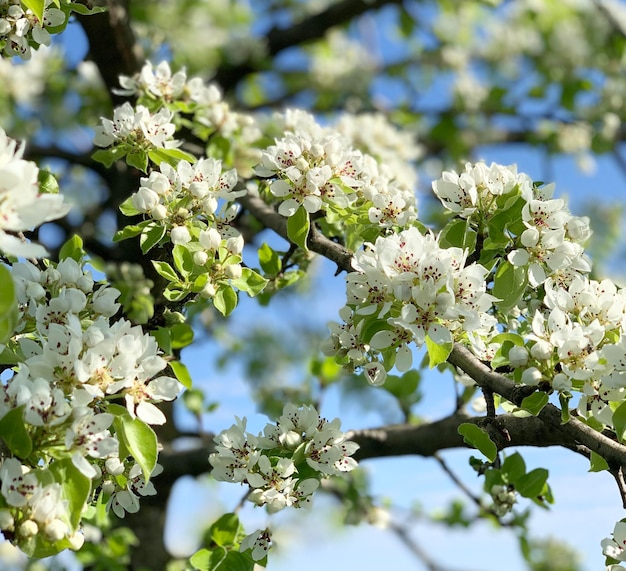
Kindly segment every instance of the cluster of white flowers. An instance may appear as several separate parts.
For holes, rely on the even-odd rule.
[[[41,257],[47,253],[42,246],[27,242],[11,233],[30,230],[48,221],[63,217],[69,210],[69,205],[64,203],[61,194],[41,194],[38,179],[39,170],[34,162],[23,160],[23,147],[19,147],[15,141],[6,136],[5,132],[0,129],[0,193],[0,253],[14,256]]]
[[[485,312],[491,308],[494,298],[486,292],[485,278],[489,271],[477,263],[465,266],[466,252],[458,248],[442,249],[432,234],[421,234],[417,228],[412,227],[397,234],[379,238],[354,255],[353,266],[356,271],[347,275],[347,305],[339,312],[345,323],[331,323],[331,335],[323,347],[325,353],[338,356],[345,365],[363,367],[370,383],[382,384],[389,369],[394,365],[401,371],[407,371],[412,365],[412,353],[408,346],[412,342],[419,346],[425,342],[427,337],[435,344],[444,345],[469,333],[491,330],[496,320]]]
[[[564,199],[553,199],[554,184],[538,186],[525,173],[518,173],[515,166],[504,166],[494,163],[490,165],[480,162],[475,164],[467,163],[464,172],[444,171],[441,178],[432,183],[432,188],[445,208],[473,224],[479,231],[484,232],[493,216],[515,205],[521,206],[521,221],[513,220],[507,225],[505,238],[510,239],[508,259],[514,267],[526,267],[530,285],[536,287],[542,284],[547,277],[576,272],[586,275],[591,269],[591,263],[584,253],[583,245],[590,235],[588,219],[571,215]]]
[[[576,274],[569,284],[565,285],[549,278],[544,282],[545,294],[542,305],[529,314],[527,322],[526,345],[512,347],[509,352],[509,359],[512,366],[523,371],[519,380],[529,385],[549,382],[557,391],[569,391],[574,390],[582,392],[578,407],[580,414],[585,417],[589,415],[608,426],[613,426],[611,403],[621,402],[626,394],[626,290],[618,289],[611,280],[596,281]]]
[[[405,226],[416,219],[416,203],[413,191],[395,181],[380,171],[374,158],[355,149],[347,138],[338,132],[319,128],[304,113],[291,118],[297,124],[305,124],[305,131],[289,132],[263,151],[261,163],[254,169],[258,175],[269,179],[269,189],[272,195],[281,199],[278,212],[287,217],[294,215],[301,206],[310,214],[323,210],[341,211],[349,207],[352,212],[364,208],[370,224],[385,228]]]
[[[27,8],[18,0],[0,0],[0,47],[3,56],[11,57],[18,56],[28,60],[31,56],[31,46],[49,45],[51,38],[47,28],[60,26],[65,23],[66,17],[63,11],[53,6],[52,0],[46,0],[43,15],[43,20],[40,21],[33,11]]]
[[[120,80],[121,89],[116,92],[121,94],[138,96],[147,106],[152,107],[151,102],[157,101],[167,104],[175,103],[170,109],[193,113],[194,125],[209,133],[217,132],[224,137],[231,137],[235,134],[249,143],[260,137],[260,132],[251,116],[233,111],[224,99],[218,86],[213,83],[207,84],[199,77],[187,78],[186,70],[182,69],[173,73],[167,61],[162,61],[155,68],[151,62],[147,62],[139,73],[132,77],[121,75]]]
[[[514,505],[517,501],[517,495],[514,489],[506,485],[499,485],[501,484],[492,486],[489,494],[492,496],[493,504],[492,508],[498,517],[502,517],[512,511]]]
[[[172,138],[175,131],[175,126],[172,122],[173,116],[172,112],[164,108],[153,114],[144,105],[138,105],[135,109],[128,101],[114,110],[113,119],[102,118],[102,124],[95,129],[94,144],[103,147],[107,147],[113,144],[125,144],[135,148],[147,151],[157,148],[163,148],[168,149],[177,147],[179,143]]]
[[[2,531],[11,531],[18,521],[33,521],[41,527],[46,522],[37,515],[44,508],[36,508],[40,493],[27,482],[40,480],[34,474],[54,460],[70,459],[75,469],[93,482],[93,489],[106,484],[108,493],[112,495],[109,503],[119,515],[139,507],[135,497],[152,492],[140,481],[140,469],[131,458],[121,457],[119,437],[113,426],[116,417],[123,414],[148,424],[163,424],[166,418],[154,403],[175,399],[182,387],[176,379],[166,376],[154,377],[168,365],[159,354],[155,339],[124,319],[112,320],[120,305],[116,302],[119,292],[113,288],[96,286],[92,277],[73,258],[66,258],[56,265],[51,264],[43,271],[29,262],[14,263],[13,274],[20,311],[19,329],[14,348],[17,364],[13,375],[0,385],[0,419],[18,412],[32,449],[23,467],[14,459],[4,459],[0,473],[2,481],[1,508],[5,503],[13,518],[5,517],[7,527]],[[15,503],[12,495],[18,484],[12,482],[21,477],[24,481],[24,504]],[[55,523],[52,531],[44,526],[52,542],[58,540],[61,526]],[[56,494],[55,504],[65,505],[53,486],[46,497]],[[53,522],[66,516],[53,514],[48,516]],[[32,509],[32,514],[21,509],[27,503]],[[75,532],[65,525],[66,533]],[[37,530],[31,523],[27,529]]]
[[[246,193],[246,189],[237,189],[237,172],[233,169],[223,172],[221,161],[207,157],[192,164],[184,160],[179,161],[176,168],[162,162],[159,170],[153,170],[148,177],[141,178],[139,190],[131,196],[131,201],[136,210],[145,214],[166,228],[172,243],[183,245],[192,253],[194,264],[212,270],[206,274],[209,278],[203,291],[210,298],[215,292],[215,284],[221,279],[230,279],[240,277],[242,271],[240,255],[243,249],[243,239],[240,234],[230,223],[238,212],[238,207],[234,202],[236,198]],[[219,258],[219,249],[224,247],[230,256],[228,261]]]
[[[314,407],[287,404],[276,423],[266,425],[263,433],[256,436],[246,432],[246,420],[237,419],[237,423],[215,437],[216,451],[209,459],[213,468],[212,475],[216,480],[249,484],[251,491],[247,499],[260,506],[265,505],[271,514],[287,507],[302,507],[309,504],[313,493],[319,486],[320,479],[350,471],[358,465],[351,455],[358,449],[358,445],[346,439],[338,419],[329,422],[319,416]]]
[[[37,477],[35,471],[23,465],[16,458],[6,458],[0,466],[1,495],[4,501],[0,502],[0,530],[11,537],[16,536],[22,541],[26,541],[40,533],[53,542],[68,538],[72,548],[79,549],[83,542],[83,537],[80,533],[71,531],[67,501],[63,498],[61,486],[57,483],[44,484]]]

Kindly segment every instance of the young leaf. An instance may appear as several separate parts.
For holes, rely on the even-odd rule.
[[[517,479],[515,483],[515,488],[523,497],[530,498],[535,498],[543,493],[546,485],[549,472],[543,468],[537,468]]]
[[[126,216],[135,216],[141,213],[134,205],[132,201],[132,197],[129,197],[119,206],[119,210]]]
[[[148,482],[156,464],[158,452],[158,441],[153,429],[138,418],[132,418],[129,413],[118,415],[114,421],[118,436],[142,470],[144,478]]]
[[[4,343],[14,334],[18,319],[18,307],[14,284],[10,271],[4,266],[0,264],[0,343]]]
[[[192,379],[186,366],[182,362],[178,361],[170,361],[169,364],[173,371],[175,376],[180,383],[187,389],[191,388],[193,383]]]
[[[66,241],[61,248],[59,252],[59,259],[62,260],[68,258],[70,258],[79,263],[85,254],[83,247],[83,240],[77,235],[73,235],[70,239]]]
[[[495,461],[497,454],[497,448],[495,444],[484,430],[472,423],[462,423],[458,429],[458,433],[463,437],[465,442],[478,450],[485,455],[490,462]]]
[[[626,402],[622,402],[613,413],[612,420],[613,420],[613,424],[618,440],[623,443],[624,435],[626,428]]]
[[[235,543],[238,533],[241,527],[237,515],[233,513],[228,513],[223,515],[215,522],[211,526],[209,530],[210,537],[217,545],[225,547],[231,546]]]
[[[531,414],[537,416],[545,406],[548,402],[549,398],[546,392],[538,391],[524,398],[520,406],[524,410],[525,410]]]
[[[43,21],[43,17],[45,5],[45,0],[21,0],[22,4],[32,11],[39,21]]]
[[[224,317],[228,316],[235,308],[238,302],[237,294],[233,288],[230,285],[224,284],[219,287],[213,299],[214,306]]]
[[[25,458],[29,456],[33,447],[32,440],[25,426],[23,416],[24,405],[9,411],[0,421],[0,434],[4,443],[12,454],[20,458]]]
[[[126,150],[121,147],[113,147],[106,149],[100,149],[96,151],[92,154],[92,159],[100,163],[109,168],[118,160],[122,158],[126,155]]]
[[[429,367],[432,368],[446,361],[452,351],[453,345],[452,343],[447,343],[439,344],[435,342],[427,335],[425,339],[429,358]]]
[[[70,521],[73,531],[78,528],[81,518],[82,511],[91,491],[91,480],[76,468],[70,459],[68,458],[62,460],[58,460],[50,464],[49,470],[55,477],[55,481],[62,485],[65,498],[68,502]]]
[[[501,311],[506,312],[517,305],[524,293],[528,281],[526,268],[522,267],[515,267],[507,261],[502,264],[498,269],[495,276],[492,294],[501,300],[497,304]]]
[[[281,260],[277,252],[265,243],[264,242],[258,251],[259,262],[262,269],[267,275],[273,276],[278,274],[282,268]]]
[[[295,244],[305,250],[308,250],[307,243],[310,227],[310,221],[308,212],[303,207],[299,207],[296,211],[295,214],[288,218],[287,223],[287,234],[289,239]]]
[[[157,245],[164,236],[166,232],[165,226],[155,222],[154,222],[147,225],[143,230],[140,239],[140,245],[141,249],[144,254]]]
[[[129,166],[132,166],[144,173],[148,172],[147,171],[148,163],[148,155],[145,151],[136,149],[129,152],[126,157],[126,161]]]
[[[180,279],[173,268],[167,262],[155,261],[151,261],[157,273],[169,281],[176,283],[180,283]]]
[[[180,244],[174,246],[172,253],[175,267],[180,273],[180,274],[186,278],[193,272],[194,266],[193,257],[188,248]]]
[[[590,459],[590,465],[589,472],[597,472],[607,470],[610,468],[606,460],[601,456],[595,452],[591,450]]]
[[[523,458],[518,452],[506,457],[501,466],[501,472],[508,483],[514,483],[522,476],[526,473],[526,466]]]
[[[242,270],[242,274],[240,278],[231,280],[231,285],[236,288],[247,293],[250,297],[254,297],[263,291],[269,281],[263,277],[252,269],[244,267]]]

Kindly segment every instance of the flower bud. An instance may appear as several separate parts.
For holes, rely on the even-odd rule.
[[[214,297],[217,291],[215,286],[213,283],[209,282],[204,287],[200,293],[201,296],[207,299],[209,299]]]
[[[45,535],[52,541],[58,541],[65,537],[68,530],[67,526],[61,519],[55,519],[46,524],[45,529]]]
[[[171,229],[170,237],[172,244],[177,245],[183,245],[191,241],[191,236],[188,229],[184,226],[177,226]]]
[[[157,204],[150,212],[150,216],[155,220],[165,220],[168,215],[167,207],[161,204]]]
[[[537,386],[542,379],[541,372],[535,367],[531,367],[527,369],[522,373],[521,381],[525,384],[531,386]]]
[[[232,264],[227,266],[224,270],[226,276],[232,279],[239,279],[242,275],[242,268],[240,264]]]
[[[36,522],[32,520],[27,520],[20,524],[18,530],[18,534],[24,538],[33,537],[37,534],[39,530],[38,526]]]
[[[193,263],[199,266],[204,266],[208,260],[208,254],[204,251],[196,251],[193,255]]]
[[[509,355],[508,355],[511,366],[516,367],[520,367],[526,365],[528,361],[529,357],[528,351],[525,347],[521,346],[513,346],[509,351]]]

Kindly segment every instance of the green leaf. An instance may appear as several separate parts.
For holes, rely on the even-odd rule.
[[[526,473],[526,467],[524,459],[518,452],[506,457],[501,466],[501,473],[505,478],[506,482],[514,484],[521,477]]]
[[[304,207],[299,207],[294,214],[287,219],[287,234],[290,241],[305,250],[308,250],[307,241],[310,228],[310,221],[308,212],[306,211]]]
[[[89,6],[74,2],[70,2],[70,9],[75,12],[81,15],[91,15],[101,13],[106,11],[106,7],[99,6],[95,6],[92,4]]]
[[[126,155],[126,151],[123,147],[116,146],[106,149],[100,149],[92,154],[92,159],[100,163],[109,168],[118,160],[122,158]]]
[[[624,442],[624,433],[626,429],[626,401],[621,403],[613,413],[612,419],[614,428],[619,442],[622,443]]]
[[[141,223],[136,225],[129,225],[118,231],[114,234],[113,238],[113,242],[117,242],[122,241],[126,239],[132,238],[140,234],[143,230],[151,221],[145,221]]]
[[[521,496],[528,498],[536,498],[544,493],[549,473],[545,468],[537,468],[517,479],[514,486]]]
[[[10,272],[7,267],[0,265],[0,343],[4,343],[13,336],[18,320],[19,313],[14,283]]]
[[[251,297],[254,297],[264,290],[268,282],[268,280],[250,268],[244,267],[242,270],[242,274],[240,278],[231,280],[231,285],[246,293]]]
[[[57,180],[51,172],[45,169],[41,169],[38,174],[39,189],[41,193],[50,194],[59,194],[59,185]]]
[[[606,460],[601,456],[595,452],[591,450],[590,459],[590,465],[589,472],[597,472],[607,470],[610,468]]]
[[[237,293],[235,291],[230,285],[222,284],[217,291],[213,299],[213,303],[215,307],[222,315],[226,317],[234,310],[237,305],[238,301]]]
[[[133,167],[145,173],[147,172],[148,162],[148,155],[144,150],[132,149],[126,156],[126,161],[128,165]]]
[[[472,423],[462,423],[458,429],[458,433],[463,437],[465,442],[478,450],[485,455],[490,462],[492,462],[496,459],[497,453],[497,448],[495,444],[484,430]]]
[[[476,247],[477,233],[469,225],[469,220],[453,219],[443,228],[439,236],[439,244],[444,248],[457,247],[468,250],[468,253],[472,253]]]
[[[492,294],[501,300],[496,303],[500,310],[505,313],[517,305],[525,291],[528,279],[527,275],[527,271],[525,267],[515,267],[507,261],[502,264],[498,269],[495,276]]]
[[[180,273],[180,274],[186,278],[193,272],[194,268],[193,256],[189,250],[184,245],[178,244],[174,246],[172,254],[175,267]]]
[[[237,515],[233,513],[228,513],[223,515],[215,522],[211,526],[209,530],[209,534],[211,538],[217,545],[225,547],[231,546],[235,543],[238,533],[241,527]]]
[[[141,214],[141,213],[134,205],[132,201],[132,197],[129,197],[119,206],[119,210],[126,216],[132,217]]]
[[[143,253],[146,253],[160,242],[161,239],[165,236],[166,230],[165,226],[153,221],[147,225],[143,230],[140,239],[140,246]]]
[[[43,17],[45,5],[45,0],[21,0],[22,4],[33,12],[40,22],[43,21]]]
[[[545,406],[548,402],[549,398],[546,392],[538,391],[524,398],[520,406],[524,410],[535,416],[537,416]]]
[[[429,358],[429,367],[433,368],[438,365],[445,362],[451,353],[453,347],[453,343],[447,343],[441,344],[435,343],[427,334],[425,340]]]
[[[128,412],[124,414],[120,414],[115,418],[114,423],[118,437],[135,460],[142,470],[144,479],[148,482],[156,464],[158,453],[158,440],[152,428],[138,418],[132,418]]]
[[[194,332],[192,327],[187,323],[175,323],[169,327],[171,340],[171,345],[172,349],[181,349],[191,344],[194,337]]]
[[[227,553],[226,549],[219,546],[211,550],[203,549],[195,553],[190,559],[190,563],[196,570],[203,571],[212,571],[218,569],[221,571],[225,571],[225,568],[220,568],[221,563],[226,559]]]
[[[176,378],[186,389],[190,389],[193,383],[189,372],[186,366],[182,362],[178,361],[170,361],[169,365],[172,369]]]
[[[196,162],[196,158],[192,155],[180,149],[156,149],[149,152],[148,155],[151,161],[157,165],[161,165],[161,162],[165,162],[170,165],[176,167],[181,160],[185,160],[192,164]]]
[[[180,282],[180,279],[173,268],[167,262],[155,261],[153,259],[152,263],[157,273],[166,279],[171,282],[178,283]]]
[[[258,252],[259,262],[262,269],[267,275],[274,276],[280,273],[282,267],[282,263],[280,257],[277,252],[270,247],[267,243],[263,243]]]
[[[173,288],[168,285],[164,291],[163,294],[166,299],[174,302],[179,301],[183,299],[188,295],[188,291],[185,289]]]
[[[91,491],[91,480],[83,474],[77,469],[69,458],[58,460],[50,464],[49,470],[55,477],[55,481],[62,485],[65,498],[68,502],[70,521],[73,530],[77,529],[81,520],[81,516],[83,509]]]
[[[78,235],[74,235],[64,243],[59,252],[59,259],[62,260],[67,258],[71,258],[77,262],[80,262],[85,254],[83,246],[83,241]]]
[[[26,458],[31,454],[33,447],[32,440],[25,426],[23,415],[24,405],[9,411],[0,421],[0,435],[5,444],[13,455],[19,458]]]

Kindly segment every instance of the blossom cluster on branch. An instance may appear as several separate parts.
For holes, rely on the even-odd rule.
[[[246,432],[246,419],[238,419],[236,424],[215,437],[216,451],[208,458],[213,467],[212,476],[220,481],[248,484],[250,490],[247,499],[259,506],[265,506],[270,514],[288,507],[298,508],[309,505],[314,491],[319,487],[321,479],[351,471],[357,464],[351,456],[358,449],[358,445],[348,440],[340,428],[339,418],[329,422],[321,417],[312,405],[298,407],[292,404],[286,404],[281,415],[275,423],[267,424],[262,434],[255,435]]]
[[[55,188],[51,178],[23,159],[17,145],[0,132],[0,173],[7,182],[0,200],[0,247],[12,274],[0,274],[7,292],[0,305],[0,336],[7,346],[0,356],[7,370],[0,385],[0,435],[9,456],[0,463],[0,530],[30,555],[43,556],[81,543],[80,525],[84,506],[105,505],[119,516],[139,510],[139,497],[156,493],[150,478],[159,472],[157,438],[151,427],[167,420],[157,404],[174,399],[191,380],[172,350],[185,345],[176,335],[191,337],[188,313],[212,307],[226,317],[237,307],[240,291],[267,301],[275,291],[292,283],[286,276],[294,265],[306,270],[314,235],[353,252],[351,271],[346,274],[346,304],[322,349],[351,371],[363,370],[370,384],[382,385],[393,368],[404,373],[413,367],[414,348],[425,345],[432,367],[446,362],[456,342],[466,346],[480,360],[549,401],[547,393],[558,392],[565,419],[573,392],[579,392],[578,412],[594,430],[613,429],[619,441],[626,423],[626,295],[609,280],[594,281],[584,246],[590,234],[588,219],[572,216],[564,200],[553,198],[554,186],[536,183],[512,166],[469,162],[461,172],[445,171],[431,186],[446,211],[447,221],[438,233],[418,220],[413,178],[393,162],[413,162],[421,152],[381,116],[343,117],[333,125],[323,127],[310,114],[292,109],[280,114],[242,114],[231,110],[216,87],[162,64],[146,64],[137,76],[120,78],[121,94],[136,96],[136,104],[124,103],[96,129],[94,159],[108,167],[122,159],[137,171],[137,188],[119,207],[132,221],[115,234],[114,241],[136,238],[165,284],[157,293],[166,311],[149,332],[120,315],[119,290],[94,280],[80,239],[72,238],[61,248],[58,262],[17,261],[14,256],[42,257],[46,252],[19,234],[68,212],[62,196],[42,191]],[[257,435],[247,433],[245,418],[217,436],[209,461],[215,479],[248,485],[248,500],[270,512],[308,505],[323,479],[342,475],[354,469],[357,445],[347,439],[336,420],[328,422],[311,406],[286,405],[280,418]],[[537,499],[547,488],[547,470],[526,472],[520,456],[496,469],[497,446],[476,426],[465,424],[458,431],[488,457],[486,486],[498,518],[510,512],[518,496]],[[291,244],[286,252],[262,243],[255,258],[244,260],[244,235],[237,227],[248,192],[253,190]],[[238,523],[223,521],[229,527],[228,546],[263,562],[271,543],[270,531],[261,529],[243,538]],[[620,561],[620,548],[607,541],[606,554]],[[368,126],[375,126],[378,138],[362,136]]]

